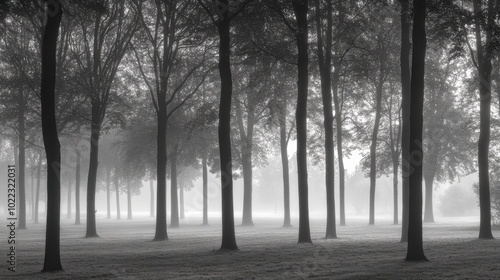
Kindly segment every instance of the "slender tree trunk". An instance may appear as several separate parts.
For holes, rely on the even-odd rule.
[[[203,193],[203,225],[208,225],[208,179],[207,164],[207,160],[205,155],[202,159],[202,167]]]
[[[433,208],[433,201],[432,203],[433,195],[432,196],[433,189],[433,185],[434,177],[432,174],[426,175],[428,174],[424,174],[425,188],[425,201],[424,222],[427,223],[434,223]]]
[[[185,219],[184,198],[184,188],[183,184],[180,184],[179,187],[179,195],[180,213],[180,219]]]
[[[335,206],[334,187],[334,144],[332,96],[331,89],[331,73],[332,31],[332,5],[331,0],[326,0],[327,10],[327,17],[326,42],[325,47],[323,44],[322,23],[319,0],[315,0],[316,9],[317,45],[319,69],[321,81],[321,93],[322,97],[324,121],[325,139],[325,171],[326,193],[327,215],[327,221],[325,238],[336,238]]]
[[[158,125],[157,144],[157,185],[156,224],[154,241],[168,240],[166,215],[166,179],[167,157],[166,135],[167,131],[167,116],[166,111],[165,96],[163,95],[158,97],[158,104],[159,108],[157,118]]]
[[[174,149],[171,155],[170,161],[171,165],[171,221],[170,226],[175,228],[179,227],[179,211],[178,198],[177,171],[177,145],[175,145]]]
[[[31,220],[34,221],[35,211],[34,205],[35,203],[35,194],[34,177],[35,177],[33,167],[32,165],[30,169],[31,185]],[[34,153],[32,153],[32,157],[35,158]]]
[[[481,29],[481,23],[477,22],[475,25],[477,57],[478,66],[480,104],[480,133],[478,143],[479,198],[480,210],[480,220],[479,239],[493,239],[491,228],[491,206],[490,195],[489,172],[489,160],[490,128],[491,92],[492,52],[491,48],[492,38],[492,31],[494,24],[494,0],[488,0],[487,22],[488,28],[486,28],[486,41],[483,47]],[[483,11],[481,1],[474,0],[474,12],[477,19],[481,18]]]
[[[96,184],[97,177],[98,159],[99,140],[100,136],[101,122],[101,111],[99,101],[93,99],[91,108],[92,114],[90,146],[89,171],[87,185],[87,205],[86,218],[87,222],[86,227],[86,238],[99,237],[97,233],[96,226],[96,211],[95,206]]]
[[[40,152],[38,161],[37,172],[37,180],[36,185],[37,183],[36,189],[35,208],[35,210],[34,223],[37,224],[39,223],[39,208],[40,194],[41,176],[42,156],[42,152]]]
[[[401,242],[408,242],[408,226],[409,204],[409,178],[410,170],[409,147],[410,125],[411,93],[411,81],[410,58],[410,52],[411,48],[410,39],[410,21],[409,0],[400,0],[401,4],[401,54],[400,58],[401,70],[402,98],[402,136],[401,140],[402,160],[402,221]]]
[[[117,220],[120,220],[121,218],[120,202],[119,199],[119,186],[118,173],[116,167],[115,168],[114,181],[116,197],[117,216]]]
[[[299,201],[299,234],[298,243],[312,243],[310,235],[308,200],[308,185],[307,162],[307,103],[309,75],[308,70],[308,24],[307,20],[308,6],[308,0],[298,0],[293,2],[294,13],[297,21],[297,31],[296,35],[298,51],[298,78],[297,85],[298,89],[296,115],[297,139],[297,157],[298,179]]]
[[[376,160],[377,156],[377,152],[378,133],[380,124],[382,107],[382,100],[383,88],[385,76],[385,55],[381,54],[379,62],[379,75],[376,87],[376,108],[375,119],[371,141],[370,152],[370,203],[369,224],[374,226],[375,222],[375,195],[376,183],[377,175],[376,177],[377,164]],[[384,52],[386,49],[381,49],[380,51]],[[379,34],[379,41],[382,41],[380,37]],[[378,45],[383,45],[383,42],[382,42]]]
[[[57,132],[56,113],[55,95],[56,69],[56,56],[59,28],[62,16],[62,5],[56,0],[49,3],[47,9],[47,19],[43,36],[42,45],[41,106],[43,140],[45,148],[47,160],[47,216],[46,227],[45,254],[43,272],[47,272],[62,271],[60,256],[60,187],[60,170],[61,164],[60,145]]]
[[[425,28],[426,6],[426,0],[413,2],[414,9],[413,44],[411,87],[411,98],[410,129],[409,155],[411,171],[409,177],[410,182],[409,189],[409,209],[408,232],[408,247],[406,261],[423,261],[428,259],[424,256],[422,236],[422,162],[423,158],[422,141],[424,87],[425,58],[426,54],[426,33]]]
[[[398,217],[398,170],[399,162],[395,163],[393,163],[393,202],[394,200],[393,206],[394,204],[393,211],[393,224],[395,225],[399,224]]]
[[[243,176],[244,190],[243,209],[242,216],[242,226],[250,226],[254,225],[252,215],[252,179],[253,175],[252,168],[252,142],[251,137],[247,132],[247,137],[245,137],[244,142],[244,146],[241,153],[242,161]],[[250,123],[247,123],[248,130],[250,130]]]
[[[221,250],[237,250],[234,225],[233,188],[232,160],[231,151],[231,127],[230,123],[231,115],[232,87],[232,80],[230,58],[230,19],[228,10],[224,10],[218,19],[219,45],[219,70],[221,82],[221,93],[219,111],[219,126],[218,130],[221,174],[222,228],[222,239]],[[228,0],[219,0],[220,5],[228,6]]]
[[[131,190],[130,183],[131,182],[127,181],[127,218],[128,220],[132,220],[132,209],[131,194]]]
[[[25,105],[24,94],[21,90],[19,93],[18,130],[19,137],[18,160],[18,170],[17,191],[19,195],[17,208],[18,214],[18,219],[19,223],[17,229],[26,229],[26,203],[25,180],[25,168],[26,164],[25,161],[26,157],[25,152],[26,152],[25,141],[26,136],[25,133]]]
[[[154,210],[154,184],[152,179],[150,179],[150,211],[150,217],[154,218],[155,217]]]
[[[283,227],[291,227],[290,210],[290,194],[289,171],[289,167],[287,147],[288,147],[287,127],[286,123],[287,113],[287,100],[286,93],[283,93],[282,103],[280,115],[280,145],[282,168],[283,181],[284,195],[284,218]]]
[[[75,182],[75,222],[76,226],[81,224],[80,219],[80,171],[81,167],[80,160],[80,151],[76,150],[76,161]]]
[[[340,102],[338,94],[338,88],[339,78],[338,69],[341,65],[337,65],[333,73],[332,78],[332,89],[334,104],[335,111],[336,131],[338,161],[339,171],[339,202],[340,226],[346,226],[345,211],[345,169],[343,159],[343,153],[342,130],[342,113],[340,107]]]
[[[111,214],[110,197],[110,183],[111,169],[112,168],[108,167],[106,169],[106,186],[107,204],[107,219],[109,219],[111,218]]]
[[[66,218],[69,219],[73,218],[72,217],[71,204],[71,195],[72,189],[71,191],[72,183],[71,179],[72,178],[68,179],[68,184],[67,201],[67,214]]]

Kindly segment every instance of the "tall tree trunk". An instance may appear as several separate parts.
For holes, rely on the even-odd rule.
[[[80,219],[80,171],[81,167],[80,160],[80,151],[76,150],[76,161],[75,182],[75,222],[76,226],[81,224]]]
[[[297,85],[298,89],[296,113],[297,141],[297,158],[298,180],[299,202],[299,234],[298,243],[312,243],[310,235],[308,200],[308,185],[307,162],[307,107],[308,85],[309,78],[308,69],[308,24],[307,20],[308,4],[308,0],[295,0],[293,4],[294,13],[297,21],[297,30],[296,35],[298,51],[298,78]]]
[[[71,178],[69,178],[68,181],[67,202],[67,214],[66,218],[69,219],[73,218],[72,217],[71,204],[71,195],[72,189],[71,191],[72,183]]]
[[[291,227],[290,210],[290,194],[289,171],[288,153],[287,150],[288,144],[287,127],[286,123],[287,113],[287,100],[286,93],[283,93],[280,116],[280,145],[282,168],[283,181],[284,197],[284,218],[283,227]]]
[[[130,183],[127,179],[127,218],[128,220],[132,220],[132,209],[131,194],[131,190]]]
[[[489,172],[489,156],[490,134],[491,87],[492,57],[491,43],[492,45],[492,31],[494,24],[495,13],[493,0],[488,0],[487,15],[486,41],[483,47],[481,29],[481,23],[477,20],[475,26],[478,69],[480,102],[480,133],[478,143],[479,198],[480,210],[480,220],[479,239],[493,239],[491,228],[491,208],[490,195]],[[477,19],[480,19],[483,13],[481,1],[474,0],[474,12]]]
[[[35,210],[34,223],[37,224],[39,223],[39,208],[40,194],[41,176],[42,156],[42,152],[40,152],[38,161],[37,170],[37,180],[36,185],[37,183],[36,189],[35,208]]]
[[[376,177],[377,165],[376,166],[377,151],[378,133],[380,124],[382,107],[382,100],[383,88],[385,76],[385,55],[380,54],[379,67],[379,75],[378,80],[376,86],[376,105],[375,120],[372,134],[370,150],[370,197],[369,224],[374,226],[375,222],[375,195],[376,183],[377,175]],[[382,39],[380,34],[378,39],[381,43],[378,45],[383,45]],[[385,52],[385,48],[379,51]]]
[[[434,223],[433,208],[433,203],[432,201],[433,195],[432,196],[433,189],[434,174],[425,174],[424,172],[425,190],[425,201],[424,222],[427,223]]]
[[[87,203],[86,218],[87,222],[86,227],[86,238],[98,237],[96,226],[96,211],[95,206],[96,184],[97,177],[98,159],[99,140],[100,136],[101,122],[101,111],[99,103],[101,103],[97,100],[92,100],[92,106],[91,111],[92,111],[90,147],[89,169],[87,185]]]
[[[413,44],[411,87],[410,137],[409,148],[409,155],[411,171],[409,177],[410,182],[409,189],[409,209],[408,232],[408,247],[406,261],[420,261],[427,260],[424,254],[422,236],[422,162],[423,158],[422,141],[424,87],[425,58],[426,54],[426,33],[425,29],[426,5],[426,0],[413,2],[414,11]]]
[[[253,137],[254,115],[253,108],[249,108],[248,112],[247,123],[247,131],[246,135],[242,139],[243,145],[241,154],[242,160],[243,177],[244,189],[243,210],[242,215],[242,225],[247,226],[253,226],[252,209],[252,178],[253,180],[252,159]]]
[[[237,250],[234,225],[233,190],[232,158],[231,153],[231,127],[230,123],[231,115],[232,87],[232,79],[230,63],[230,19],[228,10],[226,9],[219,15],[218,24],[219,40],[219,70],[221,82],[221,93],[219,109],[219,126],[218,130],[221,174],[222,228],[222,240],[221,249],[226,250]],[[228,8],[228,0],[219,0],[218,3]]]
[[[31,219],[33,222],[34,218],[34,212],[35,214],[34,208],[35,190],[34,182],[34,178],[35,176],[33,167],[32,165],[30,169],[31,185]],[[32,152],[32,157],[34,161],[35,154],[34,156],[34,152]],[[32,163],[33,165],[33,160]]]
[[[43,36],[42,45],[41,106],[43,140],[45,148],[47,160],[47,211],[45,253],[43,272],[53,272],[62,270],[60,255],[60,168],[61,158],[56,119],[55,89],[56,75],[56,58],[57,42],[60,24],[62,16],[62,7],[58,0],[47,3],[47,19]]]
[[[393,223],[394,225],[398,225],[399,224],[398,215],[398,170],[399,162],[397,163],[393,163],[393,206],[394,204],[393,211]]]
[[[317,42],[317,47],[319,68],[321,83],[321,93],[322,97],[324,121],[325,139],[325,170],[327,217],[327,221],[325,238],[336,238],[335,206],[334,187],[334,145],[332,96],[331,89],[331,78],[332,28],[332,5],[331,0],[326,0],[327,10],[326,44],[323,45],[322,23],[320,7],[320,0],[315,0],[316,12]]]
[[[203,193],[203,225],[208,225],[208,180],[207,161],[206,157],[205,155],[202,159],[202,167]]]
[[[155,217],[154,210],[154,186],[153,179],[150,179],[150,211],[150,217],[154,218]]]
[[[338,88],[339,78],[338,69],[341,65],[336,65],[332,77],[332,89],[334,105],[335,110],[336,132],[338,161],[339,173],[339,202],[340,226],[346,226],[345,211],[345,169],[343,159],[343,152],[342,129],[342,113],[340,107],[340,102],[338,94]]]
[[[25,162],[26,156],[25,137],[26,139],[25,130],[25,108],[26,106],[24,98],[24,94],[20,89],[19,96],[18,127],[19,138],[18,159],[18,175],[17,186],[19,195],[17,208],[18,210],[18,218],[19,224],[18,229],[26,229],[26,203],[25,180]]]
[[[156,224],[154,241],[168,240],[166,214],[166,179],[167,157],[166,135],[167,131],[167,119],[165,99],[165,95],[159,95],[158,102],[158,108],[157,120],[158,124],[157,145],[157,185]]]
[[[401,71],[402,97],[402,136],[401,140],[402,160],[402,221],[401,242],[408,242],[408,226],[409,204],[409,185],[410,163],[409,153],[410,121],[411,97],[411,81],[410,58],[410,51],[411,47],[410,40],[410,19],[409,0],[400,0],[401,4],[401,53],[400,57]]]
[[[180,184],[179,187],[179,197],[180,215],[180,219],[185,219],[184,202],[184,188],[183,184]]]
[[[120,202],[119,199],[119,184],[117,168],[115,167],[114,181],[116,197],[117,216],[117,220],[120,220],[121,218]]]
[[[110,197],[110,183],[111,169],[112,168],[108,167],[106,169],[106,184],[107,210],[107,219],[109,219],[111,218],[111,214]]]
[[[170,226],[175,228],[180,226],[179,225],[179,212],[178,197],[177,170],[177,149],[177,145],[176,144],[171,155],[170,161],[171,165],[171,221]]]

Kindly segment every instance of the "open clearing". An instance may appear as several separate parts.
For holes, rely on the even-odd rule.
[[[477,241],[478,223],[453,220],[424,225],[424,249],[430,262],[409,263],[404,261],[406,253],[406,244],[400,243],[400,226],[391,225],[389,221],[377,221],[379,225],[369,226],[362,220],[349,221],[347,226],[337,227],[338,239],[323,240],[324,224],[323,220],[311,220],[311,233],[314,244],[297,244],[298,226],[297,220],[292,228],[282,228],[280,219],[254,219],[256,226],[248,227],[237,226],[236,230],[239,252],[219,252],[221,226],[213,218],[211,226],[199,226],[199,219],[191,218],[183,223],[180,228],[168,228],[169,240],[162,242],[152,242],[155,220],[149,217],[130,221],[98,220],[98,231],[100,238],[84,239],[85,227],[72,225],[70,220],[62,219],[61,234],[61,254],[64,273],[42,274],[44,251],[44,225],[28,224],[29,230],[16,230],[17,273],[8,272],[5,260],[0,275],[0,279],[218,279],[226,277],[232,279],[299,279],[303,278],[338,279],[500,279],[500,240]],[[1,247],[2,256],[6,260],[7,241]],[[497,228],[493,234],[498,238],[500,234]]]

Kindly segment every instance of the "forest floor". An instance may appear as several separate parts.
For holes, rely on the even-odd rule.
[[[378,225],[368,226],[364,220],[349,221],[347,226],[337,227],[338,239],[324,240],[324,220],[311,220],[312,244],[297,244],[298,224],[290,228],[281,228],[281,219],[254,219],[255,225],[250,227],[236,226],[236,233],[239,251],[218,251],[221,240],[221,226],[213,218],[210,226],[199,226],[200,219],[182,220],[180,228],[168,228],[169,241],[153,242],[155,220],[149,217],[130,221],[98,219],[98,232],[100,238],[83,239],[86,227],[73,225],[70,220],[62,219],[61,232],[61,255],[64,272],[56,273],[41,273],[44,255],[44,224],[28,224],[29,230],[16,230],[16,273],[8,271],[6,261],[2,261],[0,279],[222,279],[300,279],[304,278],[335,279],[500,279],[500,240],[478,241],[478,222],[450,220],[424,225],[424,250],[429,262],[405,262],[406,244],[400,242],[400,226],[391,225],[389,221],[380,221]],[[5,251],[9,249],[6,240],[0,242],[2,259],[7,260]],[[500,239],[500,231],[496,228],[494,235]],[[8,236],[3,228],[2,236]]]

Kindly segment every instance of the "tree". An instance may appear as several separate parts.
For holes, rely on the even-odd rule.
[[[413,16],[413,32],[412,36],[413,46],[412,62],[411,81],[411,103],[410,122],[409,153],[408,157],[410,161],[409,190],[408,243],[406,261],[425,261],[428,259],[424,256],[422,237],[422,165],[423,155],[422,146],[423,106],[425,82],[424,81],[426,49],[426,31],[425,27],[426,9],[426,1],[422,0],[413,2],[414,13]]]
[[[231,115],[232,87],[233,88],[231,72],[230,52],[231,54],[230,29],[232,19],[240,13],[251,0],[247,0],[242,3],[235,12],[230,12],[229,0],[216,0],[214,7],[216,9],[217,17],[213,13],[202,0],[197,0],[206,12],[218,30],[219,38],[219,68],[221,87],[221,92],[219,110],[219,130],[218,128],[221,180],[222,206],[222,239],[221,250],[237,250],[234,226],[233,189],[233,181],[231,147],[231,127],[230,123]]]
[[[56,0],[47,3],[47,19],[43,35],[42,46],[42,80],[41,78],[42,124],[43,138],[47,160],[47,219],[44,266],[43,272],[61,271],[62,269],[60,258],[60,165],[61,158],[60,153],[60,145],[57,132],[55,98],[56,66],[56,53],[59,28],[63,12],[61,3]]]
[[[110,1],[106,6],[92,11],[84,10],[78,11],[78,22],[81,28],[79,35],[83,39],[78,41],[73,48],[78,68],[81,73],[81,83],[86,85],[85,91],[89,96],[91,104],[91,126],[89,168],[87,184],[87,211],[86,238],[98,237],[95,216],[95,198],[98,163],[99,141],[103,123],[108,107],[113,99],[111,97],[112,93],[111,89],[121,61],[128,49],[132,38],[137,29],[137,21],[136,13],[123,1]]]
[[[317,44],[317,51],[319,68],[321,83],[321,93],[323,105],[325,140],[325,175],[326,189],[327,211],[327,219],[326,234],[325,238],[336,238],[335,206],[334,183],[334,146],[333,115],[331,85],[331,73],[332,65],[331,61],[332,47],[332,4],[331,0],[326,1],[327,16],[326,14],[327,27],[324,32],[326,35],[326,42],[323,44],[323,36],[321,12],[319,0],[315,0],[316,12]]]

